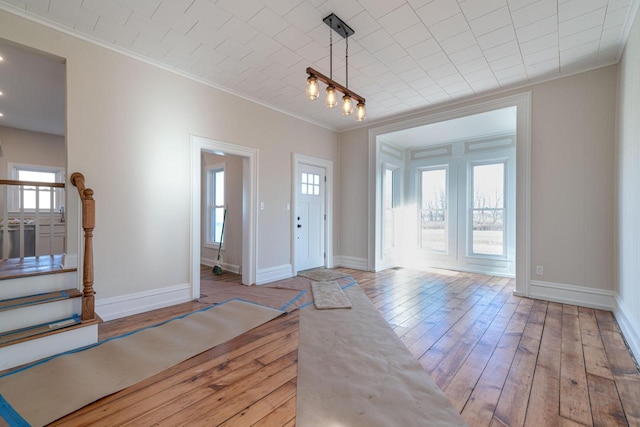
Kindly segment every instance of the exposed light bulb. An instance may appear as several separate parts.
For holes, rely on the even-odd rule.
[[[365,104],[361,101],[359,101],[357,105],[356,117],[356,121],[360,122],[364,120],[366,115]]]
[[[310,75],[307,80],[307,96],[308,96],[310,100],[314,100],[318,98],[319,94],[319,89],[316,76]]]
[[[337,104],[338,103],[336,95],[335,88],[333,85],[329,85],[326,90],[326,107],[329,108],[334,108]]]
[[[350,115],[353,111],[353,104],[352,99],[348,94],[343,96],[342,111],[343,115],[347,115],[346,116]]]

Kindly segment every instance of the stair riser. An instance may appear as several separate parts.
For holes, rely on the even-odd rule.
[[[60,319],[67,318],[81,313],[81,298],[75,298],[64,300],[41,304],[0,312],[0,333],[54,321]]]
[[[0,348],[0,371],[18,366],[38,360],[47,357],[96,343],[98,338],[98,324],[88,326],[45,336],[41,338],[19,343],[9,346]]]
[[[73,271],[64,273],[25,277],[12,279],[8,279],[0,281],[0,300],[15,298],[31,295],[74,288],[78,288],[78,276],[77,272]]]

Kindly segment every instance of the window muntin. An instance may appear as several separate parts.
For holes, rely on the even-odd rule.
[[[35,186],[24,186],[22,192],[19,187],[13,186],[10,190],[10,211],[19,212],[21,208],[28,212],[35,212],[37,202],[39,212],[47,212],[53,210],[57,211],[62,207],[63,201],[63,194],[62,189],[42,186],[37,189]],[[43,182],[60,183],[64,182],[64,169],[57,167],[32,165],[10,164],[10,174],[12,179],[20,181]]]
[[[224,165],[219,165],[207,169],[207,228],[206,232],[207,236],[206,243],[213,245],[221,245],[223,240],[222,231],[224,218],[225,200],[225,172]]]
[[[472,234],[471,239],[471,254],[476,255],[505,256],[505,227],[504,223],[505,215],[505,162],[492,163],[478,164],[471,166],[472,191],[471,210]]]
[[[301,195],[307,195],[320,196],[320,176],[321,175],[303,172],[301,174]]]
[[[447,168],[435,168],[420,171],[420,245],[422,249],[432,252],[437,252],[446,253],[448,250],[447,225]]]

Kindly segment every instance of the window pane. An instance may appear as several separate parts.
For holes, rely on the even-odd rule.
[[[431,251],[447,252],[446,219],[446,210],[447,206],[446,193],[446,183],[447,173],[446,169],[435,169],[421,172],[421,239],[421,248]]]
[[[473,167],[473,175],[474,193],[473,208],[477,209],[492,208],[504,208],[504,163],[498,163],[494,164],[480,165]]]
[[[307,175],[306,173],[302,173],[302,177],[301,182],[304,184],[308,183],[307,182]]]
[[[221,238],[223,222],[224,214],[224,208],[215,208],[214,219],[214,242],[221,242]]]
[[[473,219],[472,253],[484,255],[504,255],[504,163],[473,166],[473,207],[472,211]]]
[[[319,185],[320,181],[319,179],[319,175],[315,174],[313,175],[314,179],[314,183],[315,185]]]
[[[301,193],[304,195],[308,194],[307,193],[307,184],[305,184],[303,183],[301,187]]]
[[[56,174],[52,172],[29,171],[27,170],[18,170],[18,180],[25,181],[48,182],[55,182]]]
[[[215,174],[215,206],[224,206],[225,202],[224,196],[224,171],[217,171]]]

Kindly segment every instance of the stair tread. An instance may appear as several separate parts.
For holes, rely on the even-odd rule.
[[[81,319],[78,315],[74,315],[70,317],[41,324],[0,333],[0,347],[17,341],[21,341],[34,336],[65,328],[76,325],[81,323]]]
[[[56,301],[60,301],[73,298],[81,297],[82,293],[76,289],[65,289],[67,290],[56,291],[31,295],[3,300],[0,300],[0,312],[35,305],[53,302]]]

